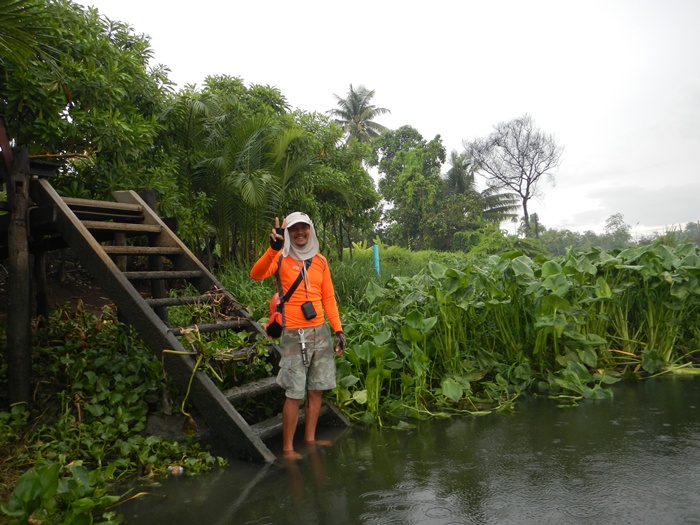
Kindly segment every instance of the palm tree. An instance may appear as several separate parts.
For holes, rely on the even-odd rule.
[[[375,118],[390,111],[385,108],[380,108],[370,103],[375,94],[375,90],[370,90],[361,85],[355,90],[351,84],[346,99],[334,94],[337,100],[338,108],[332,109],[326,113],[336,118],[336,122],[342,126],[346,134],[347,141],[356,140],[360,142],[368,142],[373,138],[379,135],[388,128],[374,122]]]
[[[0,67],[9,63],[24,65],[34,56],[39,55],[51,67],[55,67],[54,60],[48,53],[54,50],[48,44],[49,39],[48,34],[50,30],[44,25],[44,3],[36,0],[0,0]]]
[[[456,150],[452,150],[448,161],[451,167],[445,174],[446,190],[451,193],[459,193],[476,192],[473,164],[471,160],[466,153],[459,154]]]
[[[209,226],[206,217],[208,211],[203,202],[204,193],[202,183],[205,173],[201,163],[207,155],[207,146],[213,121],[222,118],[223,110],[218,94],[205,92],[197,92],[193,86],[187,86],[169,100],[160,115],[160,122],[163,129],[162,138],[164,151],[172,163],[177,191],[163,195],[161,202],[161,211],[170,205],[176,209],[167,211],[177,213],[180,219],[179,234],[193,251],[197,250],[201,240],[208,238]]]
[[[280,214],[288,200],[310,192],[311,188],[299,182],[300,175],[317,161],[309,155],[292,155],[290,145],[295,141],[304,137],[306,132],[298,127],[286,127],[271,117],[258,115],[231,126],[219,140],[212,144],[212,155],[203,162],[206,172],[203,182],[205,190],[213,199],[210,216],[221,249],[223,261],[228,261],[231,254],[242,263],[249,264],[251,255],[260,252],[258,244],[268,230],[275,216]]]
[[[497,188],[489,187],[479,193],[476,186],[475,175],[478,167],[467,152],[459,153],[453,150],[448,161],[451,166],[445,175],[446,191],[450,194],[471,194],[478,197],[477,201],[479,202],[483,219],[497,224],[516,216],[516,212],[519,206],[517,194],[511,193],[500,193]]]

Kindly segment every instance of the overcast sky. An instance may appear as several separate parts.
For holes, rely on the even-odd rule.
[[[463,142],[488,135],[496,124],[529,113],[541,130],[553,134],[565,150],[555,185],[541,183],[542,196],[528,206],[548,228],[603,232],[606,218],[621,212],[635,235],[669,230],[700,219],[700,34],[700,0],[425,0],[284,1],[276,0],[236,2],[228,0],[80,0],[83,5],[95,7],[108,18],[129,23],[136,32],[150,36],[156,62],[167,66],[176,85],[201,84],[207,75],[225,74],[242,78],[246,84],[276,85],[294,108],[324,113],[337,105],[334,95],[346,96],[350,84],[375,90],[374,104],[392,111],[377,121],[393,129],[410,124],[429,140],[439,133],[447,150],[463,150]]]

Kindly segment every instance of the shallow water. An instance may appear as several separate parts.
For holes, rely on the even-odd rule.
[[[333,439],[333,447],[314,450],[299,448],[305,458],[297,462],[264,465],[235,462],[225,469],[203,477],[170,479],[159,488],[142,488],[153,493],[117,508],[130,524],[359,524],[700,524],[700,379],[664,378],[614,385],[614,400],[585,402],[574,408],[560,408],[554,401],[543,399],[521,400],[512,412],[421,423],[414,431],[354,428],[344,431],[323,428],[316,437]]]

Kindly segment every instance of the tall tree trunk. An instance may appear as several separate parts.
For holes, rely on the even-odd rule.
[[[350,259],[352,260],[353,252],[352,253],[353,248],[353,244],[351,236],[351,226],[347,222],[341,219],[341,230],[345,231],[347,242],[347,247],[348,245]],[[340,252],[340,260],[342,260],[344,252],[343,251],[344,246],[341,243]]]
[[[338,218],[338,234],[337,238],[338,252],[338,257],[341,262],[343,258],[343,223],[342,218]]]
[[[8,369],[9,404],[29,403],[31,398],[31,280],[28,246],[28,234],[29,184],[30,180],[28,152],[25,148],[15,150],[13,166],[9,176],[7,192],[10,220],[8,231],[8,259],[9,271],[7,319],[7,344],[6,357]]]

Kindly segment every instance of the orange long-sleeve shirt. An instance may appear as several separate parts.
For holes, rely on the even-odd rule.
[[[303,328],[317,326],[323,322],[324,312],[329,321],[334,332],[342,331],[342,326],[339,314],[333,285],[327,261],[323,255],[318,254],[313,257],[312,262],[308,269],[308,278],[300,283],[293,295],[284,304],[284,312],[286,328]],[[260,280],[273,276],[279,265],[280,251],[269,248],[253,266],[250,273],[251,279]],[[289,256],[282,259],[280,270],[280,278],[285,294],[297,278],[304,263]],[[311,301],[317,314],[316,318],[309,320],[305,319],[300,306],[307,301]]]

